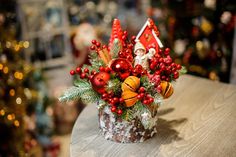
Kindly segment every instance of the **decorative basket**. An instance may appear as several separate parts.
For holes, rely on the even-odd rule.
[[[157,117],[157,111],[163,99],[169,98],[173,93],[173,87],[171,82],[176,80],[180,74],[185,72],[185,70],[181,65],[174,63],[170,56],[170,49],[168,48],[163,49],[163,45],[159,39],[159,31],[152,20],[148,19],[137,36],[138,37],[132,36],[129,41],[127,31],[122,31],[119,20],[116,18],[113,22],[111,37],[108,45],[103,45],[99,42],[95,40],[91,40],[93,45],[89,48],[95,53],[91,53],[90,58],[91,66],[78,67],[74,70],[70,70],[70,74],[75,77],[74,86],[67,90],[60,98],[61,101],[67,101],[73,99],[78,98],[85,103],[95,104],[96,102],[99,110],[99,126],[104,137],[109,140],[122,143],[127,143],[142,142],[151,137],[156,133]]]

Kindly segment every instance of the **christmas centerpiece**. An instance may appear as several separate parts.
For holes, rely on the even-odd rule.
[[[60,98],[61,101],[66,101],[77,98],[86,103],[91,103],[96,104],[99,111],[98,118],[101,131],[105,138],[114,141],[123,143],[136,142],[141,142],[151,137],[156,133],[157,117],[157,110],[163,99],[169,98],[174,92],[171,82],[176,80],[183,71],[181,65],[174,63],[170,55],[170,48],[164,48],[159,38],[159,31],[152,20],[148,19],[143,27],[137,36],[138,37],[133,36],[129,40],[127,31],[122,31],[119,20],[114,18],[111,36],[108,45],[103,45],[99,42],[95,40],[91,41],[92,45],[90,48],[92,51],[90,57],[91,66],[84,65],[83,67],[78,67],[74,70],[70,70],[70,74],[76,77],[73,87],[64,92],[64,93]]]

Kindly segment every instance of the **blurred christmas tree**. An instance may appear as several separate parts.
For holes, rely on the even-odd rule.
[[[0,156],[43,156],[42,148],[46,149],[49,147],[54,148],[54,152],[59,149],[59,145],[52,142],[50,137],[53,132],[52,108],[48,107],[49,101],[45,83],[43,79],[41,71],[36,69],[30,64],[24,61],[24,56],[23,49],[28,48],[31,44],[27,41],[18,41],[16,37],[19,37],[19,26],[15,11],[16,2],[13,0],[7,1],[5,0],[0,7],[0,140]],[[52,155],[47,155],[48,156],[54,156]]]
[[[158,24],[159,28],[162,33],[161,36],[166,43],[169,43],[169,46],[173,48],[172,55],[176,58],[176,62],[183,64],[187,67],[189,73],[192,74],[209,78],[213,80],[219,80],[225,82],[229,82],[232,55],[233,51],[233,44],[235,24],[236,15],[235,14],[236,5],[233,1],[227,0],[219,1],[221,0],[181,0],[167,1],[169,0],[156,1],[152,0],[150,9],[148,12]]]

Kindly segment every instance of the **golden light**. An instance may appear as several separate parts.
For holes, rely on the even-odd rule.
[[[0,70],[4,69],[3,68],[3,64],[0,64]]]
[[[28,48],[29,46],[29,42],[27,41],[26,40],[23,44],[24,49],[25,48]]]
[[[0,111],[1,116],[4,116],[5,114],[5,112],[2,108]]]
[[[22,78],[23,80],[23,73],[15,71],[17,72],[14,73],[14,77],[21,80]]]
[[[3,73],[7,74],[9,70],[8,67],[4,67],[3,69]]]
[[[12,117],[13,121],[15,118],[15,114],[13,112]]]
[[[18,72],[15,72],[14,75],[15,78],[18,78]]]
[[[6,44],[6,48],[10,48],[11,46],[11,42],[7,41]]]
[[[13,118],[11,114],[9,114],[8,113],[7,118],[9,121],[13,120]]]
[[[19,104],[23,103],[22,102],[22,99],[19,97],[16,98],[16,103]]]
[[[18,79],[22,80],[23,78],[23,73],[20,73],[19,71],[18,78]]]
[[[16,44],[14,47],[15,51],[19,51],[20,49],[20,45]]]
[[[16,120],[15,119],[14,124],[17,128],[18,126],[19,128],[20,124],[18,120]]]
[[[23,47],[23,43],[25,42],[21,41],[19,43],[20,47]]]
[[[203,48],[203,42],[201,41],[197,41],[196,43],[196,47],[198,51],[201,51]]]
[[[215,71],[211,71],[209,74],[209,78],[212,80],[217,81],[219,81],[219,78],[216,72]]]
[[[14,96],[15,94],[15,90],[13,89],[12,88],[9,92],[10,96]]]

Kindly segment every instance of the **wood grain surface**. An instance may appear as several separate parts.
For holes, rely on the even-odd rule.
[[[176,156],[181,157],[231,157],[236,156],[236,86],[214,82],[209,80],[188,75],[184,75],[174,85],[175,90],[172,97],[164,101],[164,105],[160,107],[157,134],[152,138],[142,143],[128,144],[121,144],[105,140],[101,135],[98,128],[97,110],[95,105],[88,105],[78,118],[73,128],[70,149],[71,157],[160,157],[172,157]]]

